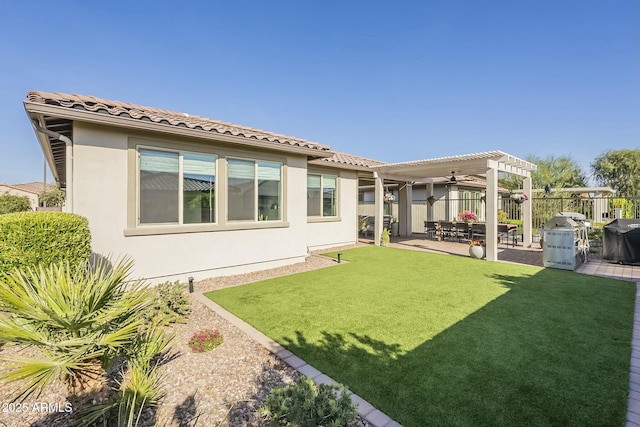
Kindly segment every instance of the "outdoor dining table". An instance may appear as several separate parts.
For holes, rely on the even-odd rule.
[[[448,237],[451,236],[461,237],[457,229],[457,225],[463,223],[462,221],[437,221],[437,240],[442,241]],[[505,237],[507,246],[511,242],[512,246],[517,246],[517,233],[518,227],[516,224],[504,223],[499,223],[497,229],[499,239]],[[468,235],[462,237],[470,240],[474,239],[479,240],[486,240],[486,223],[482,222],[473,222],[468,227]]]

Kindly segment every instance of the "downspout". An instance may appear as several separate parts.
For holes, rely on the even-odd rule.
[[[73,143],[71,139],[63,135],[40,126],[37,120],[33,119],[32,124],[36,130],[46,135],[61,141],[65,143],[65,152],[66,158],[65,173],[66,171],[65,182],[66,192],[65,211],[72,213],[74,212],[73,207]]]

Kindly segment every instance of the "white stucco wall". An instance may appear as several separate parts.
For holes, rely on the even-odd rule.
[[[347,172],[352,178],[342,180],[341,189],[343,220],[337,223],[315,224],[311,227],[307,224],[306,205],[307,160],[305,156],[280,154],[287,161],[285,204],[288,226],[279,228],[215,231],[137,236],[125,236],[127,222],[129,165],[128,154],[130,134],[116,129],[84,124],[76,122],[74,126],[74,178],[72,186],[74,194],[74,212],[88,218],[92,234],[92,250],[97,254],[113,258],[128,256],[135,260],[133,276],[146,278],[154,284],[168,280],[185,281],[191,276],[198,280],[210,277],[248,272],[304,261],[309,246],[326,245],[355,241],[357,188],[355,173]],[[161,137],[162,141],[180,141],[179,137]],[[140,134],[133,137],[156,138],[151,134]]]

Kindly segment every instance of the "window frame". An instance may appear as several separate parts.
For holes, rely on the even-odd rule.
[[[291,226],[288,220],[287,198],[288,190],[287,185],[289,155],[285,154],[276,154],[263,151],[244,150],[240,148],[230,147],[223,145],[203,144],[196,140],[178,140],[159,137],[151,137],[128,135],[127,161],[126,226],[123,230],[124,236],[136,236],[193,233],[275,228],[287,228]],[[140,148],[152,150],[189,153],[216,156],[215,189],[215,223],[192,223],[188,224],[174,223],[140,224],[138,219],[140,206],[139,173],[139,157],[138,152]],[[265,221],[227,221],[227,161],[230,157],[249,160],[256,162],[272,162],[280,164],[280,219]],[[180,191],[183,192],[182,172],[180,172]],[[184,199],[180,196],[181,204]]]
[[[218,210],[218,205],[219,169],[218,165],[220,156],[212,153],[196,152],[189,150],[163,148],[159,147],[144,145],[136,145],[137,158],[136,169],[136,227],[173,226],[180,226],[187,227],[200,226],[204,224],[217,224],[219,219]],[[176,153],[178,156],[178,222],[150,223],[141,223],[141,201],[142,191],[140,187],[141,181],[141,161],[140,150],[158,151],[169,153]],[[184,154],[190,154],[203,155],[215,157],[214,166],[215,164],[215,175],[214,190],[215,198],[213,210],[214,212],[214,221],[205,223],[184,223]]]
[[[229,200],[229,191],[226,192],[225,214],[226,222],[235,224],[236,223],[245,223],[256,222],[260,223],[267,222],[279,222],[283,221],[282,206],[284,203],[284,183],[283,185],[284,168],[285,164],[281,161],[277,161],[235,156],[229,156],[225,158],[225,163],[227,164],[226,183],[226,188],[229,189],[229,178],[228,169],[229,161],[238,160],[238,161],[253,162],[253,189],[254,193],[253,196],[254,212],[253,219],[229,219],[229,209],[230,205]],[[278,163],[280,167],[279,194],[280,201],[279,206],[280,212],[280,218],[276,220],[260,220],[259,197],[260,197],[259,190],[259,163]]]
[[[332,171],[323,171],[312,169],[307,169],[307,180],[310,175],[318,175],[321,177],[320,182],[320,215],[308,215],[308,204],[307,207],[307,222],[330,222],[341,221],[341,177],[340,173]],[[331,216],[324,216],[324,176],[328,176],[335,177],[336,181],[335,190],[335,215]],[[308,193],[308,183],[305,191]]]

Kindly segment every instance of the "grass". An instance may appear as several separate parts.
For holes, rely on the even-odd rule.
[[[548,426],[625,425],[635,290],[633,283],[581,275],[572,272],[474,260],[466,258],[389,248],[365,247],[343,252],[347,264],[211,292],[207,296],[294,352],[298,356],[352,390],[407,427],[428,425],[447,426]]]

